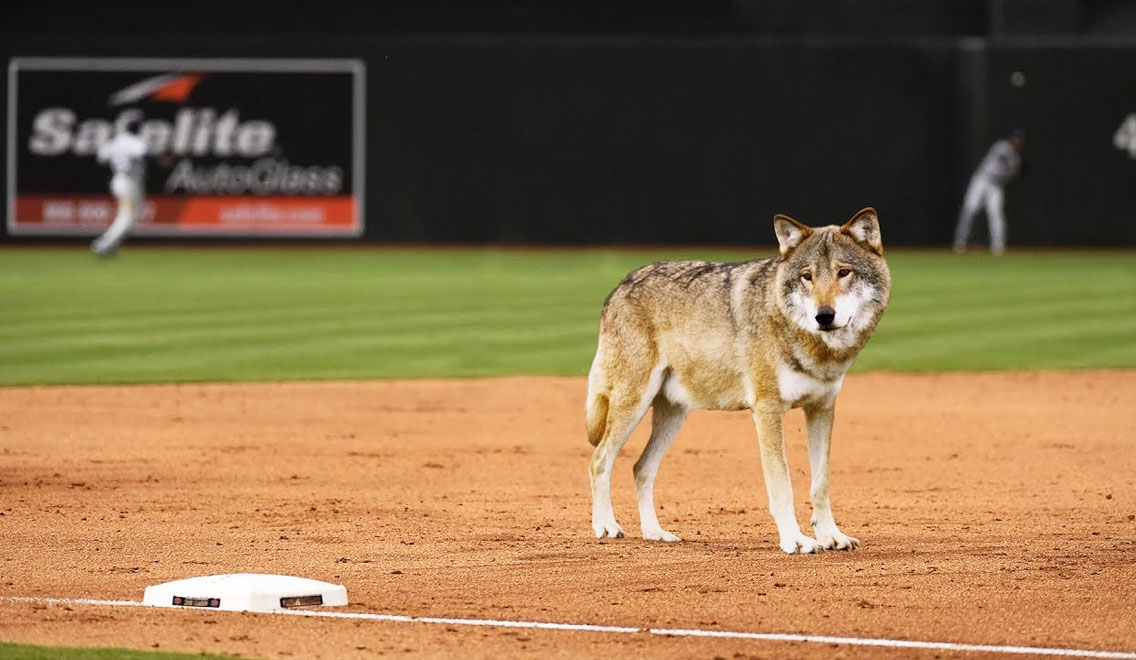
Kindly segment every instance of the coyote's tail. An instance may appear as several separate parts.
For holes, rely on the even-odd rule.
[[[608,394],[593,392],[593,387],[589,387],[586,409],[586,423],[589,443],[594,446],[598,445],[603,437],[606,430],[609,404]]]

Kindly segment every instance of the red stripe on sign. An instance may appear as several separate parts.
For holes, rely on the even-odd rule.
[[[202,74],[189,74],[180,77],[168,83],[151,94],[151,100],[168,101],[178,103],[183,103],[202,78]]]
[[[247,196],[179,197],[175,195],[146,197],[138,229],[163,227],[199,234],[203,233],[314,232],[329,229],[341,234],[355,226],[356,200],[350,196],[315,197]],[[53,195],[17,195],[15,207],[15,228],[55,230],[73,229],[94,230],[108,226],[116,213],[116,201],[109,196]]]

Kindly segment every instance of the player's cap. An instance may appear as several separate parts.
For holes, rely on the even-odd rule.
[[[1023,130],[1019,129],[1014,129],[1010,134],[1010,138],[1015,140],[1019,142],[1024,142],[1025,138],[1025,134]]]

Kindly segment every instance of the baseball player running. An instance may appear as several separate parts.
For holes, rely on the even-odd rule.
[[[113,256],[129,230],[134,226],[141,214],[144,192],[146,144],[138,135],[142,119],[135,117],[126,121],[121,130],[114,138],[100,145],[97,154],[97,162],[109,164],[113,174],[109,187],[117,202],[117,213],[110,227],[91,244],[92,252],[103,258]]]
[[[971,178],[959,217],[954,239],[954,251],[959,254],[966,250],[973,219],[981,207],[985,207],[989,228],[991,253],[999,257],[1005,250],[1005,219],[1003,211],[1003,187],[1018,175],[1021,167],[1020,152],[1024,144],[1024,133],[1016,129],[1008,138],[996,141],[989,150]]]

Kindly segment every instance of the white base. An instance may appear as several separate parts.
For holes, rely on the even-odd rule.
[[[144,605],[162,607],[177,607],[237,611],[272,612],[312,605],[339,606],[348,604],[345,586],[294,576],[259,574],[225,574],[184,579],[146,587],[143,600]]]

